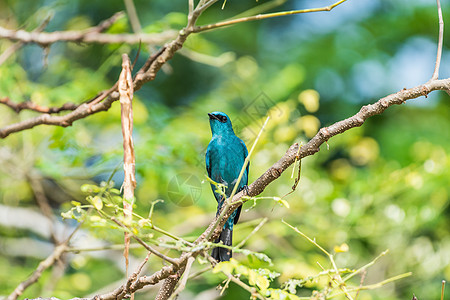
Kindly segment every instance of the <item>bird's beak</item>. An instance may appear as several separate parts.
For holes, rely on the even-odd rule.
[[[208,113],[209,119],[214,119],[218,120],[218,119],[214,114]]]

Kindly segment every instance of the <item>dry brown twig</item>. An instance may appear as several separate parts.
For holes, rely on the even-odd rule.
[[[132,136],[133,130],[133,118],[132,101],[134,92],[131,71],[131,64],[128,55],[123,54],[122,59],[122,71],[119,78],[118,89],[120,97],[121,111],[121,119],[123,140],[124,158],[123,169],[124,167],[123,196],[124,222],[127,224],[131,223],[132,217],[132,208],[134,200],[134,189],[136,188],[135,169],[135,156]],[[128,232],[124,232],[124,241],[125,245],[124,254],[126,265],[126,273],[128,276],[128,261],[130,238]]]
[[[102,22],[97,26],[85,30],[73,31],[65,31],[45,32],[33,31],[29,32],[24,30],[14,30],[5,28],[0,25],[0,38],[7,39],[24,43],[34,43],[46,47],[54,43],[59,42],[93,43],[107,44],[116,43],[136,44],[143,43],[155,45],[160,45],[175,37],[177,33],[175,30],[170,30],[160,33],[144,34],[146,33],[130,34],[115,34],[101,33],[111,26],[117,19],[123,15],[123,12],[118,12],[108,19]]]
[[[444,24],[441,7],[440,0],[436,0],[437,4],[438,15],[439,25],[439,33],[438,40],[437,55],[435,64],[435,68],[432,76],[430,80],[437,80],[439,75],[439,71],[442,53],[443,41],[444,28]]]
[[[75,110],[78,106],[78,105],[71,103],[66,103],[63,105],[59,107],[49,107],[41,106],[30,101],[23,102],[19,103],[16,103],[12,101],[7,97],[3,97],[5,98],[0,98],[0,103],[5,105],[9,107],[17,113],[21,112],[23,110],[30,110],[41,113],[53,114],[62,112],[63,111],[71,111]]]

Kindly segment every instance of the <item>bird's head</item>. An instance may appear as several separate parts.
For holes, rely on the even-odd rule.
[[[221,112],[211,112],[213,113],[208,113],[211,130],[213,135],[221,135],[225,134],[234,133],[231,122],[229,118],[225,113]]]

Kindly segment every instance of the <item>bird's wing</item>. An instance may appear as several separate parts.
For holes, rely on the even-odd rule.
[[[222,183],[220,177],[218,178],[213,178],[212,170],[211,157],[212,156],[215,149],[215,145],[211,141],[207,149],[205,157],[206,168],[207,170],[208,176],[210,179],[219,183]],[[220,194],[215,192],[216,188],[214,184],[212,182],[211,185],[212,190],[217,202],[220,203],[221,201],[221,196]]]
[[[233,224],[237,224],[237,223],[239,219],[242,207],[242,205],[241,205],[236,209],[236,213]],[[244,157],[244,162],[248,155],[248,151],[246,146],[244,142],[240,139],[240,142],[243,149]],[[248,180],[249,168],[250,162],[248,162],[246,169],[246,174],[244,184],[245,185],[243,186],[248,185]]]
[[[210,177],[211,179],[211,171],[210,154],[210,149],[208,146],[205,157],[206,167],[209,179]]]
[[[248,155],[248,151],[246,146],[244,142],[240,139],[240,142],[243,148],[244,152],[244,162],[245,160],[246,159]],[[248,183],[248,179],[249,169],[250,161],[249,161],[246,168],[246,173],[247,173],[246,175],[247,179],[245,183],[246,186]]]

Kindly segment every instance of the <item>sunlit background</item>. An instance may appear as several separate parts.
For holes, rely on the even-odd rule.
[[[224,111],[230,116],[236,132],[250,148],[267,115],[272,117],[257,146],[250,163],[250,183],[282,156],[293,142],[306,143],[320,128],[355,114],[361,107],[391,93],[426,82],[433,74],[437,45],[438,23],[435,1],[348,0],[330,12],[312,13],[246,23],[190,36],[184,47],[158,74],[155,80],[144,85],[134,97],[134,137],[137,175],[136,212],[147,217],[152,201],[163,199],[154,207],[153,222],[162,228],[188,240],[194,240],[207,226],[215,214],[216,204],[205,176],[204,155],[210,136],[207,112]],[[343,268],[360,268],[388,248],[390,252],[378,260],[367,272],[363,284],[372,284],[405,272],[413,272],[412,276],[360,294],[359,299],[411,299],[414,292],[418,299],[439,299],[441,280],[450,280],[450,157],[450,97],[442,92],[432,92],[427,99],[422,97],[388,109],[383,115],[370,118],[364,125],[332,138],[317,154],[303,159],[301,178],[297,191],[286,197],[290,209],[268,200],[246,203],[239,223],[234,229],[234,243],[242,241],[265,216],[269,220],[244,246],[250,250],[265,253],[273,260],[272,266],[235,254],[235,259],[254,267],[264,267],[281,274],[271,285],[278,287],[289,278],[301,279],[322,271],[316,262],[329,269],[330,264],[319,250],[282,223],[282,219],[298,228],[329,251],[343,244],[348,244],[348,251],[336,255],[336,264]],[[54,239],[63,240],[76,226],[75,220],[62,220],[60,213],[72,208],[71,201],[85,202],[81,186],[87,183],[100,183],[111,178],[118,189],[123,181],[120,106],[116,101],[110,110],[78,121],[66,128],[43,126],[9,136],[0,143],[0,295],[7,295],[36,268],[39,262],[51,253]],[[0,66],[0,96],[19,102],[30,100],[43,106],[59,106],[66,102],[81,103],[114,84],[120,71],[122,53],[137,54],[138,45],[56,43],[51,46],[47,55],[38,45],[26,45]],[[24,297],[53,296],[65,299],[111,291],[124,282],[124,263],[121,249],[70,253],[24,293]],[[45,31],[86,29],[124,9],[123,1],[48,1],[0,0],[0,26],[33,30],[49,15],[54,15]],[[186,23],[188,1],[134,0],[144,32],[159,32],[170,29],[180,30]],[[123,232],[88,221],[73,241],[73,248],[98,248],[123,243]],[[214,299],[218,297],[217,288],[227,277],[207,272],[189,281],[179,299]],[[213,5],[200,19],[200,25],[225,19],[271,1],[228,1],[222,11],[222,2]],[[282,196],[290,191],[294,181],[291,167],[265,190],[262,196]],[[16,113],[6,106],[0,106],[0,127],[35,116],[33,112]],[[288,1],[270,11],[277,11],[325,6],[333,1]],[[450,77],[449,35],[445,34],[440,78]],[[249,293],[231,283],[221,299],[248,299]],[[325,284],[326,280],[311,283],[297,290],[297,296],[307,296]],[[109,29],[110,33],[132,32],[125,16]],[[144,274],[150,274],[163,266],[159,259],[151,257]],[[38,206],[39,195],[44,195],[52,209],[47,217]],[[146,256],[142,248],[132,249],[132,268]],[[153,286],[136,295],[137,299],[150,299],[158,291]],[[136,64],[140,67],[148,56],[148,47],[144,44]],[[177,187],[193,194],[184,198],[177,195]],[[450,22],[447,3],[443,1],[444,20]],[[13,43],[0,39],[0,53]],[[179,252],[162,249],[164,253],[176,257]],[[193,272],[206,267],[196,262]],[[158,233],[148,239],[158,240]],[[359,285],[360,276],[352,284]]]

